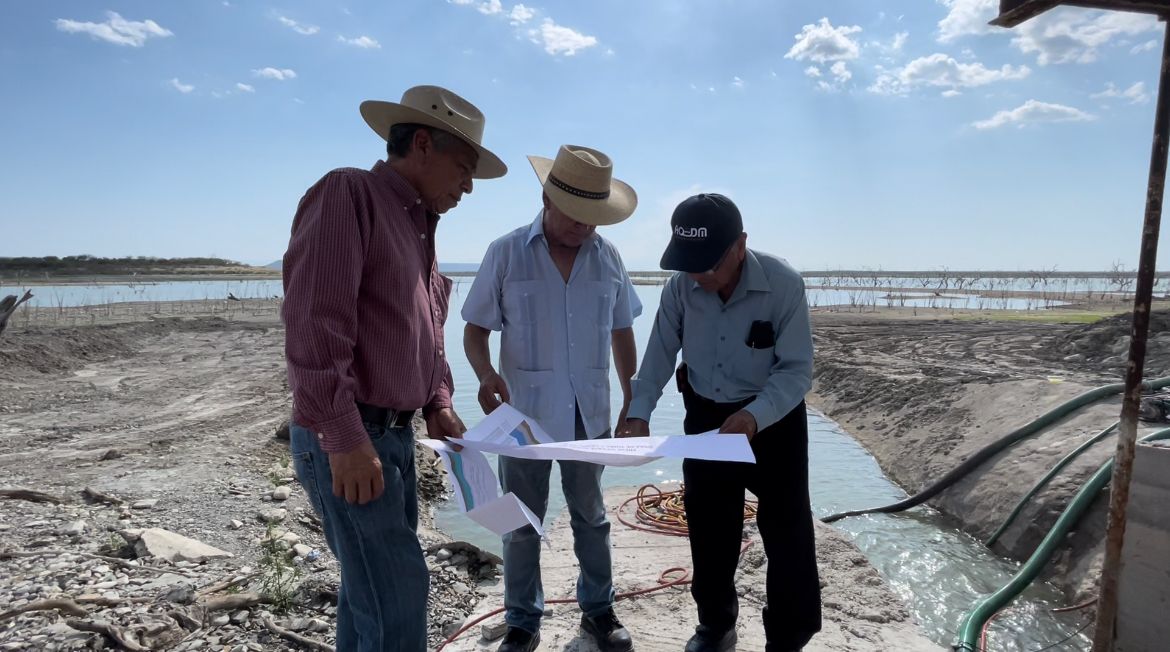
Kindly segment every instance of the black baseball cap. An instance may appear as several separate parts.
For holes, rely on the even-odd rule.
[[[660,264],[661,269],[693,273],[700,273],[712,269],[720,260],[729,247],[743,234],[742,218],[738,209],[730,199],[720,194],[706,193],[689,197],[677,206],[671,218],[672,235],[671,240],[662,257]]]

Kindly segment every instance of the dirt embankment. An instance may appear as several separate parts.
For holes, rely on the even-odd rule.
[[[991,442],[1084,391],[1103,384],[1120,382],[1129,342],[1129,316],[1121,316],[1086,325],[1029,323],[1013,321],[921,320],[819,313],[814,319],[817,347],[817,371],[811,403],[839,422],[873,454],[885,471],[910,493],[918,491]],[[930,503],[982,541],[995,531],[1016,503],[1047,470],[1079,443],[1118,420],[1120,396],[1087,408],[997,456]],[[1081,484],[1114,453],[1115,438],[1098,444],[1065,470],[1031,502],[995,547],[995,551],[1015,559],[1027,559]],[[1047,572],[1050,579],[1076,599],[1093,594],[1099,568],[1107,506],[1104,492]],[[1147,379],[1164,375],[1170,370],[1170,312],[1154,313],[1147,364]]]

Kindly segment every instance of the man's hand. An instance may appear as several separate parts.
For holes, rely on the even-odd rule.
[[[624,402],[619,414],[614,431],[618,432],[622,430],[627,420],[627,416],[629,407],[629,399],[627,398]]]
[[[728,417],[722,425],[719,431],[721,433],[741,433],[746,435],[749,441],[753,438],[757,431],[757,423],[755,417],[749,412],[745,410],[741,410]]]
[[[650,435],[649,424],[644,419],[630,418],[623,421],[616,435],[619,438],[636,437],[646,437]]]
[[[428,437],[432,439],[448,440],[462,438],[466,428],[459,417],[452,408],[442,408],[432,412],[425,417],[427,428]],[[461,450],[460,446],[455,446],[456,450]]]
[[[489,414],[503,403],[510,402],[510,395],[505,381],[497,372],[491,371],[485,375],[481,381],[478,397],[479,402],[485,414]]]
[[[371,441],[366,439],[354,450],[341,453],[328,453],[333,482],[333,494],[352,504],[364,505],[380,497],[384,489],[384,483],[382,463]]]

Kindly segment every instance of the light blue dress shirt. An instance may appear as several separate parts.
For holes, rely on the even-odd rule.
[[[512,406],[533,418],[557,441],[575,440],[575,408],[579,407],[588,437],[597,437],[612,428],[609,374],[612,330],[629,328],[643,309],[615,246],[595,233],[580,247],[567,284],[552,259],[543,232],[543,210],[531,224],[517,229],[490,244],[460,313],[465,321],[486,329],[501,331],[499,369],[508,386]]]
[[[740,281],[725,304],[716,293],[704,291],[684,273],[676,273],[665,284],[655,322],[640,368],[632,384],[632,398],[628,417],[648,420],[661,395],[663,386],[672,378],[679,350],[688,368],[688,381],[697,394],[724,404],[755,398],[745,409],[755,417],[759,431],[771,426],[798,405],[812,386],[813,344],[804,284],[799,272],[777,257],[748,249]],[[771,323],[776,342],[769,348],[755,348],[747,344],[752,322],[759,320]]]

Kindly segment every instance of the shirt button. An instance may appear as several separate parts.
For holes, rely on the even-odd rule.
[[[721,391],[721,389],[720,388],[716,388],[715,391],[716,393],[720,393]]]
[[[416,205],[421,204],[421,198],[416,198],[415,203]]]
[[[717,367],[720,368],[724,367],[723,366],[723,364],[721,363],[717,363]]]
[[[720,336],[720,341],[725,341],[725,336]]]
[[[422,240],[426,240],[427,238],[426,234],[425,233],[423,233],[419,235]]]

